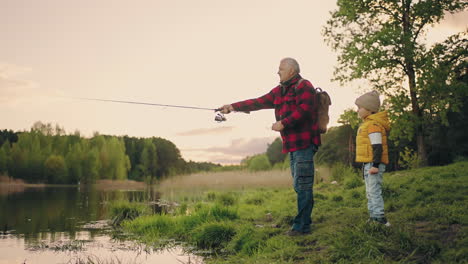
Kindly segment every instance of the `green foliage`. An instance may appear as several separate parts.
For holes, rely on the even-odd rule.
[[[180,156],[180,152],[172,142],[161,138],[150,138],[146,139],[123,137],[107,136],[96,134],[90,139],[81,137],[78,131],[71,135],[66,135],[64,129],[58,126],[36,122],[32,127],[30,132],[17,133],[5,130],[0,131],[0,173],[4,173],[14,178],[23,179],[28,182],[57,183],[92,183],[100,179],[123,180],[128,178],[139,180],[147,179],[150,181],[181,173],[188,173],[203,170],[210,170],[221,166],[216,164],[208,163],[185,162]],[[55,156],[47,162],[48,167],[44,167],[50,156]],[[58,161],[57,156],[63,157],[64,161]]]
[[[88,151],[83,154],[82,161],[82,174],[83,178],[79,179],[82,180],[84,184],[85,183],[91,183],[95,181],[99,176],[99,172],[101,164],[99,161],[99,152],[97,148],[95,147],[90,148],[89,144],[85,143],[85,147]]]
[[[274,170],[286,170],[290,169],[290,160],[289,155],[286,155],[283,161],[275,163],[272,167],[271,169]]]
[[[447,119],[449,126],[443,125],[435,119],[431,127],[427,130],[430,152],[428,156],[429,165],[444,165],[449,164],[457,159],[463,159],[463,157],[468,157],[468,143],[465,132],[468,128],[468,95],[464,99],[459,112],[447,112]],[[465,82],[468,82],[468,74],[465,77]]]
[[[8,139],[3,145],[0,145],[0,174],[6,174],[8,171],[8,164],[12,162],[10,161],[9,161],[11,156],[10,151],[11,153],[10,146]]]
[[[331,179],[340,182],[344,182],[344,179],[349,178],[355,178],[357,174],[356,170],[352,167],[341,163],[335,163],[332,167],[332,172]]]
[[[226,246],[227,244],[236,233],[234,226],[229,224],[223,223],[206,223],[194,230],[193,235],[193,240],[196,245],[201,248],[206,249],[218,249]]]
[[[388,100],[386,104],[393,126],[390,137],[398,144],[400,140],[410,140],[417,144],[419,157],[425,165],[427,159],[424,135],[426,130],[438,122],[447,125],[447,113],[459,111],[468,90],[466,79],[467,56],[468,44],[466,31],[451,36],[445,41],[426,48],[425,37],[426,29],[442,20],[446,14],[466,10],[468,4],[464,0],[446,1],[395,1],[391,0],[377,1],[364,1],[342,0],[337,2],[338,9],[333,12],[324,29],[323,34],[331,48],[340,53],[338,59],[339,66],[335,68],[334,79],[344,84],[356,80],[367,80],[370,87],[384,93]]]
[[[338,120],[338,123],[351,126],[351,127],[353,131],[357,131],[357,130],[359,126],[362,122],[362,118],[361,120],[358,115],[356,110],[350,109],[346,109],[343,114],[341,114]]]
[[[229,220],[233,220],[238,218],[239,217],[237,211],[234,209],[230,208],[220,205],[215,205],[206,210],[200,210],[198,213],[201,215],[205,215],[208,219],[212,218],[216,221]]]
[[[331,200],[335,202],[339,202],[343,201],[343,196],[339,195],[333,195],[331,199]]]
[[[265,246],[265,242],[268,237],[268,233],[257,230],[250,226],[242,226],[230,243],[228,247],[228,251],[236,253],[240,253],[244,255],[251,256],[257,253],[261,247]]]
[[[128,220],[132,220],[138,217],[149,213],[149,209],[147,205],[139,203],[133,203],[123,200],[115,201],[109,204],[109,215],[111,219],[112,225],[119,226],[123,221]]]
[[[322,135],[322,144],[314,158],[315,158],[315,162],[319,165],[326,165],[330,166],[338,162],[351,165],[354,161],[355,154],[354,147],[354,143],[356,135],[357,130],[352,129],[350,125],[345,125],[337,127],[332,127],[328,129],[327,133]]]
[[[15,132],[11,130],[3,129],[5,130],[0,130],[0,146],[7,142],[10,144],[17,142],[19,133]]]
[[[344,185],[345,189],[353,189],[364,185],[363,179],[362,178],[354,177],[350,177],[346,179],[345,178]]]
[[[271,165],[266,154],[260,154],[256,155],[246,159],[245,164],[246,162],[247,168],[251,171],[258,171],[267,170],[271,169]]]
[[[217,199],[221,205],[226,206],[231,206],[235,204],[237,199],[236,198],[233,194],[229,193],[223,193],[219,195],[218,194]]]
[[[420,166],[420,161],[416,152],[406,147],[403,152],[404,153],[400,153],[400,158],[399,163],[402,168],[410,169],[419,168]]]
[[[58,155],[50,155],[46,160],[44,164],[45,175],[50,183],[65,183],[68,175],[67,168],[65,161],[63,157]]]
[[[281,138],[277,137],[271,144],[268,144],[266,154],[270,163],[270,164],[274,165],[278,163],[282,163],[286,157],[286,153],[282,153],[282,142]]]

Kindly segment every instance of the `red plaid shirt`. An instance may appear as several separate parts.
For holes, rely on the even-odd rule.
[[[236,111],[252,111],[264,109],[275,109],[275,117],[278,122],[280,119],[285,128],[281,131],[283,146],[283,153],[291,152],[309,147],[312,144],[319,146],[321,142],[320,134],[318,130],[317,115],[316,98],[313,86],[308,80],[304,80],[295,88],[296,85],[302,77],[297,75],[285,83],[274,88],[269,93],[257,98],[233,103],[232,106]]]

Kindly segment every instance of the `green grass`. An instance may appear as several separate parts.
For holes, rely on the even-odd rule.
[[[212,255],[204,261],[208,263],[375,263],[468,263],[468,207],[466,199],[468,192],[468,162],[465,161],[442,167],[432,167],[384,174],[383,194],[385,201],[386,216],[393,225],[389,228],[377,224],[367,223],[368,213],[364,186],[357,175],[346,176],[342,184],[319,183],[314,188],[315,205],[313,213],[313,229],[310,235],[298,237],[285,237],[284,232],[290,228],[291,221],[296,213],[296,200],[294,191],[290,188],[274,187],[220,191],[210,190],[196,197],[180,197],[183,206],[170,214],[140,216],[133,220],[126,220],[122,224],[125,230],[136,235],[143,241],[151,245],[162,245],[171,239],[182,241],[201,249],[211,251]]]
[[[109,215],[111,218],[111,223],[115,226],[119,226],[123,221],[128,220],[132,220],[142,215],[149,213],[149,209],[147,205],[140,203],[132,203],[128,201],[122,200],[119,200],[112,202],[108,205],[109,207]]]

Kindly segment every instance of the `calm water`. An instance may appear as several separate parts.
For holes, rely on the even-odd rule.
[[[18,190],[1,188],[0,197],[0,264],[38,264],[67,263],[71,264],[92,262],[97,263],[137,263],[141,264],[154,263],[174,264],[187,263],[202,263],[202,258],[184,253],[181,247],[176,247],[164,250],[154,250],[130,241],[126,241],[114,238],[113,232],[106,224],[106,203],[119,199],[126,199],[132,201],[156,201],[159,197],[158,193],[150,191],[106,191],[73,187],[47,187],[43,188],[26,188]],[[156,212],[159,208],[153,208]]]

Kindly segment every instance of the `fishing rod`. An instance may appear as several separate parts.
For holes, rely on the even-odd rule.
[[[117,103],[134,104],[144,105],[155,106],[165,107],[180,108],[191,109],[202,110],[206,110],[213,111],[216,113],[215,117],[215,121],[220,122],[226,121],[227,120],[225,116],[220,112],[222,108],[207,108],[190,106],[174,105],[166,104],[150,103],[140,102],[130,101],[112,100],[108,99],[86,98],[77,98],[75,99],[86,100],[96,101],[109,102]],[[247,113],[249,112],[244,112]]]

